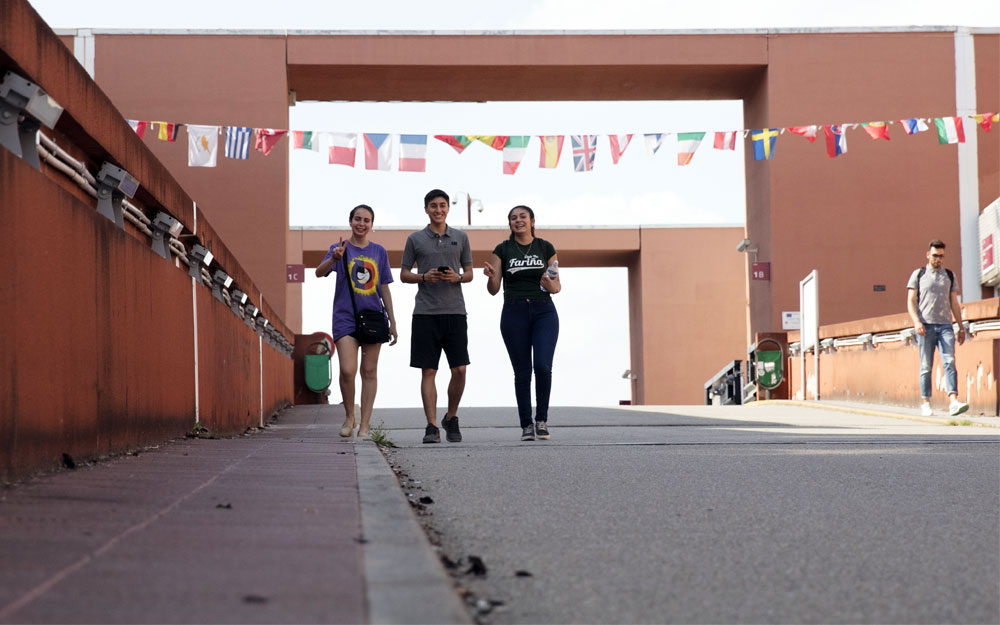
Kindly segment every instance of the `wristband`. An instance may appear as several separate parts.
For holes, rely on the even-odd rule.
[[[421,274],[421,282],[425,283],[426,281],[425,279],[426,275],[427,274]]]

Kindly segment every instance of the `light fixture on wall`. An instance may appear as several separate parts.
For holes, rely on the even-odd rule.
[[[41,168],[36,147],[38,130],[42,124],[49,128],[54,128],[63,111],[61,106],[37,85],[17,74],[7,71],[0,82],[0,144],[38,170]]]
[[[212,293],[215,298],[224,303],[225,301],[222,294],[222,288],[229,288],[233,281],[231,277],[221,269],[217,269],[212,275],[213,284],[212,287]]]
[[[201,266],[209,267],[214,257],[211,251],[199,244],[195,244],[188,252],[189,265],[189,276],[196,279],[199,284],[203,284]]]
[[[233,313],[239,315],[240,306],[244,303],[248,296],[242,291],[238,289],[233,289],[230,294],[231,300],[231,309]]]
[[[120,229],[124,230],[124,220],[122,210],[122,203],[125,197],[133,198],[139,186],[138,180],[126,171],[108,162],[104,162],[96,178],[98,199],[98,213],[113,221]]]
[[[150,226],[152,233],[152,237],[151,246],[154,252],[161,256],[165,259],[170,260],[171,256],[169,244],[171,237],[176,237],[183,230],[183,224],[168,214],[162,211],[158,211]]]
[[[756,247],[751,248],[752,243],[750,239],[745,238],[736,246],[736,251],[740,253],[746,253],[753,254],[754,258],[754,262],[757,262],[757,258],[758,248]]]

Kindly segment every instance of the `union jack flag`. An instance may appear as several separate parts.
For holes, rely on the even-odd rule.
[[[592,171],[596,152],[597,135],[571,135],[573,151],[574,167],[575,171],[579,172],[584,171]]]

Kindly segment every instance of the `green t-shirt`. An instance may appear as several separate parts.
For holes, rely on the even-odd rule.
[[[550,259],[557,254],[554,246],[547,241],[536,237],[526,246],[519,245],[515,240],[508,239],[497,245],[493,252],[499,258],[505,299],[551,299],[550,294],[541,290],[541,278],[548,266]]]

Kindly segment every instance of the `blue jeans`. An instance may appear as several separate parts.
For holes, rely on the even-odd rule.
[[[935,347],[939,348],[942,363],[945,373],[945,383],[947,395],[957,394],[957,374],[955,366],[955,336],[952,324],[924,324],[926,332],[925,336],[917,335],[917,339],[920,356],[920,385],[922,398],[928,400],[932,394],[932,378],[933,359]]]
[[[559,330],[559,321],[555,306],[551,300],[519,300],[505,300],[502,312],[500,328],[514,372],[514,384],[520,424],[522,428],[532,425],[531,396],[531,377],[534,370],[536,386],[536,421],[546,422],[551,388],[553,358]]]

